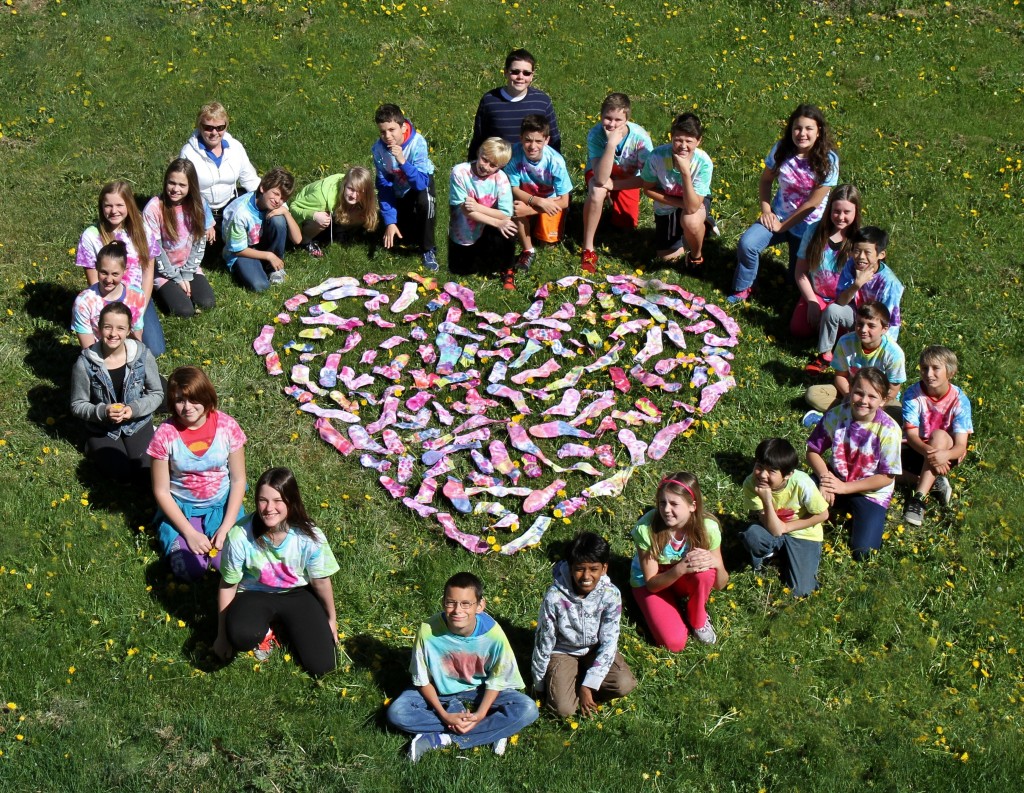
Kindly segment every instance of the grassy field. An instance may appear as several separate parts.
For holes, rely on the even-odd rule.
[[[1005,790],[1024,774],[1024,629],[1021,515],[1024,345],[1020,231],[1024,215],[1021,137],[1024,25],[1018,0],[971,3],[820,2],[604,2],[459,0],[313,2],[6,0],[0,11],[0,387],[6,395],[0,419],[0,591],[0,790],[547,790],[570,785],[586,790]],[[755,215],[761,162],[793,106],[809,100],[822,106],[840,144],[841,177],[862,189],[866,220],[891,230],[890,262],[905,284],[903,346],[912,362],[925,344],[945,343],[960,353],[960,380],[973,400],[976,434],[947,509],[932,508],[921,528],[901,525],[898,495],[881,555],[857,566],[839,532],[828,531],[819,593],[799,603],[782,592],[775,571],[754,575],[737,547],[741,483],[760,438],[780,434],[802,446],[803,347],[786,339],[793,296],[778,261],[764,266],[758,299],[731,312],[745,330],[734,367],[741,384],[663,462],[640,469],[621,498],[597,502],[549,532],[542,547],[514,557],[472,557],[390,500],[368,472],[323,444],[251,352],[250,341],[292,292],[337,273],[406,272],[417,260],[360,246],[334,247],[320,262],[289,254],[289,284],[258,296],[240,291],[221,270],[211,275],[220,306],[191,321],[164,320],[169,345],[160,371],[199,362],[247,433],[250,481],[271,463],[295,468],[315,518],[327,533],[342,568],[334,579],[346,658],[338,671],[316,684],[280,653],[262,666],[246,656],[223,668],[212,662],[214,581],[189,588],[170,581],[145,528],[154,508],[148,495],[114,488],[82,460],[66,394],[77,345],[67,328],[71,301],[84,284],[72,254],[104,181],[124,177],[152,195],[205,100],[220,99],[259,170],[286,164],[302,183],[369,159],[376,105],[399,102],[431,142],[442,204],[450,167],[463,160],[479,95],[499,83],[504,54],[518,45],[539,57],[537,84],[553,96],[573,177],[581,182],[586,134],[607,91],[632,95],[635,119],[662,141],[674,112],[695,108],[708,128],[703,145],[715,161],[714,200],[722,231],[700,279],[655,270],[649,204],[636,239],[602,235],[602,273],[653,271],[720,302],[730,286],[736,240]],[[472,569],[486,580],[490,605],[527,669],[534,617],[560,543],[578,529],[599,530],[613,543],[615,582],[625,588],[632,522],[650,503],[659,474],[680,467],[694,470],[723,523],[732,582],[711,604],[720,644],[673,655],[650,646],[631,607],[625,614],[622,649],[641,683],[636,692],[587,722],[541,718],[502,759],[485,752],[435,753],[413,767],[402,756],[405,739],[382,728],[384,702],[402,689],[415,625],[438,606],[442,581],[458,569]],[[524,311],[533,288],[578,266],[579,212],[566,245],[544,251],[518,294],[472,278],[482,307]]]

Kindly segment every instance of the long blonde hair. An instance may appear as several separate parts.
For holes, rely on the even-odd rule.
[[[655,514],[651,524],[651,543],[650,554],[656,559],[660,557],[673,532],[665,524],[657,507],[663,493],[667,492],[680,497],[694,507],[692,515],[683,529],[692,546],[708,550],[710,542],[705,525],[705,519],[716,519],[704,512],[702,495],[697,477],[690,472],[678,471],[668,475],[661,480],[656,494],[655,505]]]
[[[353,166],[347,172],[344,178],[339,184],[333,215],[336,223],[343,226],[361,225],[366,231],[372,231],[378,226],[378,210],[373,176],[369,170],[361,166]],[[344,196],[346,188],[350,186],[359,193],[359,198],[354,207],[350,207],[345,203]]]
[[[130,184],[124,180],[116,180],[103,186],[100,192],[98,200],[99,229],[101,241],[105,245],[115,240],[116,231],[103,216],[103,200],[107,195],[116,194],[123,200],[126,206],[127,214],[120,227],[130,240],[138,257],[140,267],[144,270],[150,265],[149,245],[142,217],[135,199],[134,192]]]

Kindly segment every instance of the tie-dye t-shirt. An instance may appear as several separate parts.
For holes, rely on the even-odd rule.
[[[617,178],[628,178],[640,174],[650,154],[654,148],[650,136],[644,128],[632,122],[627,122],[628,132],[616,147],[613,171]],[[588,160],[588,170],[593,170],[603,155],[608,142],[608,136],[602,124],[598,123],[592,127],[587,136]]]
[[[642,181],[658,185],[660,190],[669,196],[682,197],[684,193],[681,173],[675,168],[671,144],[665,144],[654,149],[649,156],[641,174]],[[713,164],[709,156],[703,150],[698,148],[694,152],[691,159],[690,170],[691,181],[695,192],[700,196],[710,196]],[[672,215],[677,211],[677,207],[654,201],[654,210],[656,215]]]
[[[525,685],[518,669],[514,654],[507,638],[500,626],[485,612],[478,614],[476,628],[471,636],[462,636],[449,631],[443,612],[439,612],[420,625],[415,641],[410,668],[413,684],[420,687],[432,683],[439,695],[444,696],[477,689],[482,685],[489,690],[523,689]]]
[[[800,520],[828,511],[828,504],[810,476],[803,471],[795,470],[789,476],[780,490],[772,492],[772,505],[782,521],[787,522],[790,517]],[[749,510],[756,512],[762,512],[763,504],[757,493],[753,475],[749,475],[743,483],[742,488],[743,495]],[[791,537],[810,541],[823,542],[822,523],[816,525],[788,533]]]
[[[900,303],[904,289],[903,285],[887,265],[882,261],[876,274],[856,293],[853,303],[855,309],[867,302],[876,300],[884,304],[890,313],[890,326],[886,334],[895,341],[898,339],[901,323]],[[851,258],[845,264],[840,275],[837,292],[841,293],[854,284],[856,276],[855,262]]]
[[[571,192],[572,185],[563,156],[548,145],[542,151],[540,159],[535,162],[528,159],[521,144],[517,143],[513,147],[513,151],[511,159],[504,169],[512,187],[517,187],[538,197],[561,196]]]
[[[203,237],[206,230],[214,226],[214,218],[205,197],[202,201],[204,216],[204,229],[192,230],[188,227],[183,206],[179,204],[172,207],[175,220],[175,228],[176,238],[172,240],[164,230],[163,204],[159,196],[151,199],[146,205],[142,214],[148,238],[157,240],[161,249],[175,270],[182,268],[186,263],[195,242]],[[157,289],[167,283],[168,278],[158,274],[154,282]],[[201,274],[202,270],[200,266],[195,272]]]
[[[778,188],[772,202],[772,210],[780,220],[784,220],[792,214],[809,198],[816,188],[823,186],[831,187],[838,184],[839,158],[835,151],[829,151],[830,169],[827,178],[821,183],[806,159],[798,155],[791,157],[779,166],[776,176]],[[788,233],[802,238],[808,224],[821,220],[827,201],[827,194],[818,206],[800,223],[790,229]],[[777,167],[775,158],[779,143],[776,141],[765,160],[766,167],[773,170]]]
[[[144,294],[137,288],[122,282],[123,289],[120,297],[108,299],[100,295],[98,283],[91,286],[81,292],[76,298],[73,305],[71,331],[80,334],[91,334],[99,338],[98,329],[99,315],[105,306],[113,302],[123,302],[131,311],[131,331],[142,331],[146,300]]]
[[[104,246],[98,226],[90,226],[82,233],[76,252],[76,265],[88,269],[95,269],[98,252]],[[125,244],[127,252],[124,282],[142,290],[143,273],[138,254],[128,234],[121,229],[113,233],[113,239]],[[147,234],[147,241],[149,245],[149,257],[151,262],[155,261],[160,252],[159,241]]]
[[[842,336],[836,344],[832,365],[836,371],[848,373],[851,379],[863,368],[877,368],[883,372],[891,385],[906,383],[905,362],[905,355],[899,344],[883,334],[878,347],[871,351],[865,351],[859,338],[856,333],[849,333]]]
[[[631,533],[631,537],[637,550],[632,560],[630,572],[630,586],[635,587],[642,587],[646,585],[640,561],[640,553],[651,549],[652,544],[651,533],[651,524],[658,510],[652,508],[638,521]],[[689,541],[675,547],[671,542],[665,544],[657,560],[661,571],[666,569],[684,558],[691,548]],[[721,531],[718,522],[710,518],[705,518],[704,525],[709,541],[709,550],[714,550],[721,545]]]
[[[813,291],[828,303],[834,302],[838,293],[837,288],[840,274],[845,263],[838,258],[839,245],[828,240],[823,249],[819,263],[807,262],[808,268],[808,275]],[[799,259],[805,259],[813,237],[821,220],[808,225],[802,239],[797,255]]]
[[[901,472],[901,446],[902,436],[899,426],[884,410],[878,409],[874,417],[862,423],[854,420],[847,402],[828,410],[807,440],[807,449],[822,456],[833,473],[844,482],[860,481],[876,474],[898,476]],[[888,508],[894,489],[894,482],[877,490],[860,493],[869,500]]]
[[[244,433],[233,418],[219,411],[210,411],[206,421],[216,421],[216,428],[212,442],[204,454],[198,456],[186,446],[173,419],[166,420],[157,428],[147,450],[148,455],[155,460],[168,460],[170,472],[170,491],[176,502],[190,504],[197,509],[206,509],[225,503],[230,489],[228,462],[230,454],[242,448],[247,439]]]
[[[511,217],[513,210],[513,202],[510,183],[505,173],[499,170],[486,179],[479,178],[472,169],[472,163],[460,163],[452,169],[450,180],[450,194],[449,201],[451,208],[449,230],[450,239],[458,245],[469,246],[479,240],[485,228],[485,224],[469,219],[462,210],[462,206],[468,197],[472,197],[484,207],[495,208]]]
[[[292,527],[279,545],[257,543],[253,534],[252,515],[249,515],[229,530],[223,549],[220,573],[227,584],[238,584],[238,590],[276,593],[308,585],[311,579],[325,578],[337,573],[339,566],[325,537],[319,529],[314,529],[316,541]]]
[[[944,396],[934,399],[925,393],[919,381],[908,389],[903,400],[903,422],[905,426],[917,428],[920,436],[923,440],[928,440],[936,430],[944,430],[952,436],[961,433],[973,434],[972,411],[970,401],[958,386],[951,384]]]
[[[258,192],[252,192],[239,197],[230,203],[224,211],[222,222],[224,245],[223,255],[228,269],[231,270],[241,251],[258,245],[262,234],[262,226],[268,214],[257,206]]]

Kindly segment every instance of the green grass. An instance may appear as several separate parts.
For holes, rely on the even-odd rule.
[[[1024,214],[1020,137],[1024,28],[1015,2],[898,4],[887,2],[668,3],[474,2],[159,2],[14,0],[0,9],[0,296],[0,387],[6,395],[0,421],[0,611],[5,633],[0,665],[0,723],[0,790],[545,790],[570,784],[587,790],[1003,790],[1020,780],[1024,698],[1021,561],[1022,319],[1020,229]],[[390,500],[366,472],[321,443],[248,347],[259,326],[278,311],[282,292],[248,295],[214,272],[219,308],[193,321],[164,320],[170,349],[160,366],[201,362],[247,433],[250,478],[272,463],[292,466],[342,565],[334,580],[348,662],[319,684],[279,656],[258,668],[245,656],[222,670],[211,663],[213,583],[187,588],[171,583],[143,526],[152,514],[149,496],[116,491],[83,464],[65,395],[76,347],[66,327],[71,299],[83,284],[69,251],[93,216],[100,184],[123,176],[151,195],[205,100],[220,98],[259,170],[283,163],[303,182],[368,159],[374,107],[385,100],[400,102],[431,142],[442,202],[449,168],[463,159],[478,96],[498,83],[504,53],[524,44],[540,58],[537,84],[554,96],[568,162],[579,182],[585,136],[607,91],[624,90],[634,98],[634,118],[662,141],[673,112],[694,107],[705,123],[722,238],[710,247],[706,277],[679,282],[718,301],[730,283],[736,239],[756,213],[756,182],[762,159],[791,109],[802,100],[821,104],[841,144],[841,176],[862,188],[868,221],[891,229],[890,261],[907,286],[901,343],[912,361],[926,343],[944,342],[960,353],[961,381],[974,401],[976,434],[949,509],[932,509],[919,530],[900,525],[898,497],[883,553],[867,564],[853,565],[840,532],[829,532],[819,594],[797,603],[781,592],[776,574],[753,575],[736,549],[740,482],[758,439],[776,433],[801,444],[802,349],[785,338],[792,301],[777,263],[764,267],[762,297],[733,313],[745,329],[735,369],[741,384],[661,465],[641,468],[622,496],[552,529],[542,548],[514,557],[471,557]],[[650,501],[659,474],[676,466],[694,470],[724,522],[732,585],[711,604],[721,644],[673,655],[650,647],[627,608],[621,647],[641,683],[636,693],[576,728],[544,716],[507,755],[430,756],[413,768],[400,755],[405,739],[382,730],[382,703],[404,686],[412,630],[437,604],[444,579],[469,568],[487,581],[490,603],[526,668],[536,608],[549,578],[549,555],[576,529],[600,530],[614,545],[613,576],[624,587],[631,523]],[[316,283],[330,273],[405,272],[414,260],[349,246],[318,262],[289,258],[290,287]],[[529,289],[576,266],[576,242],[543,252],[524,288],[510,298],[492,284],[471,280],[485,308],[522,311]],[[647,205],[637,240],[604,236],[603,273],[650,268],[651,212]]]

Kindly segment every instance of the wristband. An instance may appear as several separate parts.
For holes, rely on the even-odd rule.
[[[532,207],[536,196],[532,195],[531,195],[527,203],[527,207]]]

